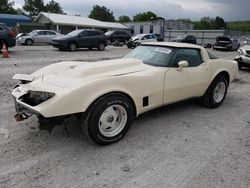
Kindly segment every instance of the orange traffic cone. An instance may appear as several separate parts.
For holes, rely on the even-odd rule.
[[[5,43],[3,43],[2,50],[2,58],[9,58],[8,50],[7,49]]]

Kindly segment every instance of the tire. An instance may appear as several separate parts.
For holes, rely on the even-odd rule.
[[[98,50],[103,51],[105,50],[105,46],[104,43],[100,43],[98,47]]]
[[[242,68],[243,67],[241,62],[239,60],[238,63],[238,69],[241,70]]]
[[[25,42],[25,44],[29,46],[33,45],[33,40],[31,39],[26,39]]]
[[[220,106],[223,102],[226,96],[228,87],[228,83],[227,79],[223,76],[222,75],[218,75],[213,81],[210,85],[206,92],[202,98],[202,101],[204,105],[210,108],[216,108]]]
[[[70,43],[69,45],[69,49],[71,52],[75,52],[77,49],[77,47],[75,43]]]
[[[109,94],[101,98],[93,103],[86,113],[82,115],[81,122],[82,128],[85,135],[91,140],[97,144],[102,145],[106,145],[114,143],[120,140],[125,136],[129,129],[132,123],[133,119],[134,110],[133,106],[130,101],[125,95],[119,94]]]

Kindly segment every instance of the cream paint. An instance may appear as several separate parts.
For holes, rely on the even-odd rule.
[[[12,91],[12,95],[17,98],[16,101],[26,107],[41,114],[45,117],[51,117],[77,113],[81,112],[85,112],[88,108],[95,100],[104,95],[111,92],[121,92],[130,96],[133,100],[136,107],[137,115],[166,104],[176,102],[184,99],[203,95],[216,75],[223,71],[229,72],[231,82],[234,79],[238,69],[236,62],[232,61],[216,59],[217,60],[210,60],[206,51],[203,47],[188,44],[170,43],[148,43],[151,45],[155,45],[191,48],[196,48],[200,49],[204,63],[198,67],[191,68],[187,67],[180,71],[176,71],[177,68],[157,67],[147,65],[137,59],[120,59],[88,63],[89,62],[65,62],[53,64],[43,68],[31,74],[36,79],[28,84],[21,85]],[[18,99],[21,93],[29,90],[53,92],[57,94],[52,98],[34,107],[25,104]],[[149,96],[149,105],[143,108],[142,101],[144,96]]]

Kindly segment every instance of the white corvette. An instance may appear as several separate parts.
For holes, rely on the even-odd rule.
[[[127,132],[132,122],[133,118],[145,112],[161,106],[187,99],[196,97],[201,99],[206,106],[213,108],[218,107],[222,103],[225,98],[229,84],[235,77],[238,71],[237,62],[233,61],[218,59],[209,54],[203,47],[195,45],[179,43],[151,43],[143,44],[136,48],[123,58],[114,60],[94,62],[74,62],[70,61],[53,64],[43,68],[29,75],[23,75],[17,74],[12,78],[19,80],[19,84],[14,87],[12,94],[15,100],[17,114],[15,118],[19,121],[27,118],[35,113],[38,117],[41,129],[45,127],[49,129],[54,126],[55,121],[62,120],[71,115],[75,115],[81,119],[81,124],[86,135],[91,139],[98,144],[109,144],[120,140]]]

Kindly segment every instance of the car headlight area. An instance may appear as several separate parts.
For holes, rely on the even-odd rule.
[[[32,90],[29,91],[24,95],[19,98],[19,100],[31,106],[36,106],[46,101],[55,96],[55,93],[50,92],[38,91],[30,91]]]

